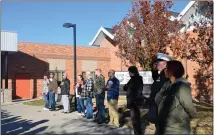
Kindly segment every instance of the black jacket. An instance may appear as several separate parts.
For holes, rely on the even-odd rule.
[[[166,84],[166,82],[170,80],[167,78],[166,78],[165,74],[165,70],[163,70],[159,73],[161,74],[158,74],[158,71],[156,71],[152,70],[152,76],[154,81],[151,87],[150,102],[150,104],[153,104],[154,102],[155,97],[158,92],[159,92],[165,82]]]
[[[124,91],[127,91],[127,107],[130,108],[136,105],[136,106],[140,105],[142,101],[143,95],[142,90],[143,92],[143,81],[141,76],[138,75],[136,76],[131,77],[131,78],[128,83],[124,86]]]
[[[82,89],[82,84],[79,84],[79,87],[77,87],[77,94],[80,95],[81,95],[83,88]]]
[[[61,85],[61,95],[69,95],[70,93],[70,80],[66,78],[67,79],[63,79],[62,81],[63,85]]]

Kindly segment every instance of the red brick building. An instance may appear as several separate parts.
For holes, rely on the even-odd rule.
[[[64,45],[46,44],[38,43],[22,42],[18,42],[18,52],[9,53],[8,58],[8,88],[13,88],[13,99],[22,99],[35,98],[41,96],[43,77],[44,74],[51,71],[55,72],[55,76],[58,81],[62,81],[62,73],[66,72],[71,82],[71,89],[73,85],[73,49],[73,45]],[[106,37],[106,33],[98,30],[99,34],[89,47],[85,46],[77,46],[77,75],[82,74],[87,71],[93,71],[97,68],[102,69],[103,75],[107,78],[107,74],[110,69],[113,69],[117,71],[127,71],[127,67],[122,63],[121,59],[116,56],[115,53],[117,49],[108,37]],[[189,77],[189,81],[193,84],[192,87],[193,89],[192,93],[194,97],[197,95],[195,87],[194,70],[192,70],[198,66],[194,62],[188,61],[188,66],[187,70]],[[2,88],[5,88],[4,77],[2,83]],[[99,46],[95,45],[96,42]]]
[[[46,44],[38,43],[22,42],[18,42],[18,52],[12,52],[8,54],[8,87],[13,89],[13,99],[22,98],[35,98],[40,96],[42,88],[43,76],[46,73],[51,71],[56,73],[55,77],[58,81],[62,80],[62,73],[66,72],[71,82],[71,89],[73,85],[73,45],[62,45]],[[103,75],[107,78],[107,72],[111,69],[118,71],[127,71],[127,67],[122,63],[121,59],[115,55],[117,48],[112,42],[114,37],[112,33],[112,29],[106,28],[101,27],[96,34],[89,47],[84,46],[77,46],[77,74],[83,74],[87,71],[94,71],[94,69],[99,68],[103,70]],[[192,84],[193,89],[192,93],[194,97],[197,95],[197,88],[195,84],[194,69],[199,67],[196,63],[190,61],[182,60],[186,70],[189,76],[189,80]],[[189,17],[193,11],[197,9],[194,8],[195,1],[191,1],[183,10],[177,18],[182,21],[187,23]],[[2,78],[2,88],[5,88],[4,78]],[[1,73],[3,77],[5,73]],[[1,70],[4,71],[4,68]],[[1,54],[4,55],[4,53]]]
[[[18,42],[18,52],[13,53],[9,54],[8,59],[8,74],[9,76],[8,87],[13,89],[13,98],[34,98],[40,96],[42,88],[43,75],[49,71],[53,71],[56,75],[55,77],[60,81],[62,78],[62,72],[66,72],[71,82],[71,86],[73,86],[73,46],[63,45],[42,44],[38,43],[32,43]],[[86,71],[93,71],[97,68],[101,68],[107,79],[107,73],[110,68],[116,69],[111,66],[112,61],[111,59],[110,48],[82,47],[78,46],[77,49],[77,74],[81,74]],[[3,81],[3,89],[4,87],[4,79]]]

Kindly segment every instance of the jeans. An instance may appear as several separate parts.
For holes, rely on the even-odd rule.
[[[78,112],[80,113],[84,113],[85,112],[84,109],[85,111],[84,104],[84,98],[81,98],[77,97],[77,104]]]
[[[105,121],[105,106],[104,105],[105,93],[100,94],[96,95],[96,106],[98,110],[97,114],[97,118],[95,118],[99,121]]]
[[[93,118],[93,113],[92,102],[92,98],[87,98],[86,101],[86,111],[87,109],[86,114],[86,118]]]
[[[45,102],[45,108],[49,109],[49,93],[45,94],[47,93],[43,93],[43,97]]]
[[[55,100],[55,92],[51,91],[49,93],[49,103],[52,110],[55,110],[56,101]]]

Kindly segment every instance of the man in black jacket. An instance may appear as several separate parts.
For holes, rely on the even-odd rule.
[[[153,79],[154,81],[151,87],[151,92],[149,102],[149,114],[148,118],[150,122],[156,124],[157,116],[157,105],[156,105],[154,100],[157,93],[159,92],[165,82],[169,81],[165,75],[165,70],[167,65],[167,61],[170,61],[171,59],[172,58],[167,55],[162,53],[158,53],[157,55],[157,59],[153,65],[152,74]]]
[[[61,85],[61,89],[62,101],[64,110],[63,113],[69,113],[70,111],[70,104],[69,100],[70,88],[70,81],[67,77],[66,73],[63,73],[63,79]]]

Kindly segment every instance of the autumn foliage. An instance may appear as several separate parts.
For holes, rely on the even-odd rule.
[[[209,2],[204,2],[204,6],[203,7],[204,11],[204,15],[207,18],[201,17],[199,20],[190,22],[187,28],[192,30],[186,31],[185,32],[174,37],[173,42],[171,42],[170,48],[173,52],[174,57],[176,58],[180,57],[181,58],[186,58],[189,60],[196,62],[199,66],[199,68],[195,70],[195,74],[196,82],[198,93],[198,97],[204,97],[204,99],[210,99],[209,95],[212,95],[212,84],[213,78],[212,74],[213,54],[213,17],[212,19],[213,13],[212,14],[213,8],[213,2],[211,1]],[[195,13],[191,16],[190,20],[195,18]],[[198,11],[199,11],[196,6],[196,15]]]
[[[122,21],[118,25],[114,26],[114,41],[115,45],[119,48],[117,55],[130,63],[134,65],[139,64],[146,70],[151,70],[151,64],[155,57],[158,52],[167,53],[167,47],[173,52],[173,58],[187,58],[188,60],[196,62],[200,68],[195,71],[196,84],[198,89],[199,96],[203,96],[208,99],[208,95],[211,95],[212,77],[213,48],[213,29],[212,12],[213,2],[211,1],[204,2],[203,6],[204,12],[203,16],[210,19],[201,18],[200,20],[194,21],[190,21],[186,29],[191,30],[182,32],[180,31],[183,26],[183,22],[175,20],[170,19],[172,12],[168,11],[174,6],[172,1],[136,1],[132,3],[132,8]],[[194,20],[195,14],[193,14],[189,20]],[[198,8],[196,12],[200,11]]]
[[[176,21],[169,20],[172,14],[169,10],[173,5],[173,1],[156,1],[153,3],[150,1],[137,1],[132,3],[132,8],[127,15],[120,24],[114,26],[114,30],[115,36],[114,41],[119,50],[117,53],[118,56],[124,58],[122,59],[127,60],[134,65],[139,63],[146,70],[150,70],[151,66],[151,62],[153,61],[156,56],[158,52],[166,53],[166,49],[168,44],[170,43],[171,39],[169,35],[178,31],[181,26],[181,24]]]

